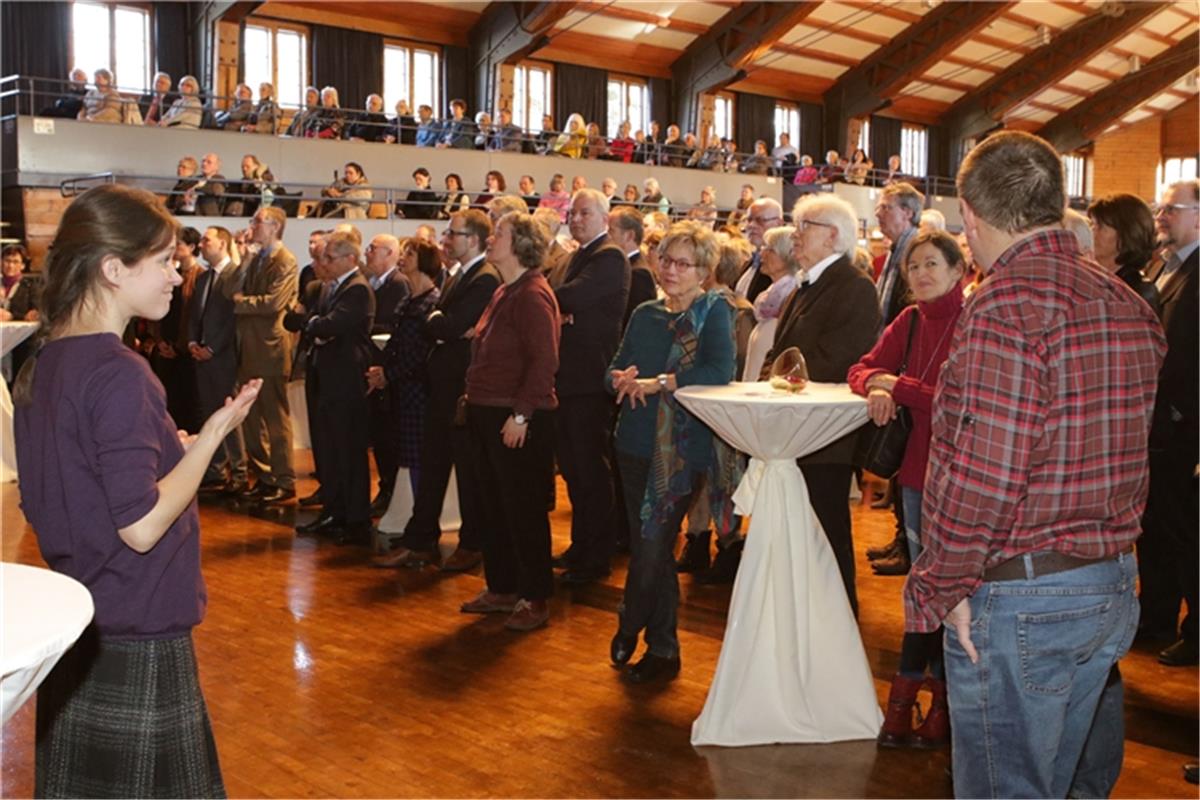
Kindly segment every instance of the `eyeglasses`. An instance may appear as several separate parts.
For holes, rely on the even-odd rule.
[[[682,272],[696,267],[697,265],[691,262],[679,259],[675,259],[670,257],[662,257],[659,263],[661,269],[674,269]]]
[[[1195,210],[1200,209],[1200,206],[1189,204],[1174,203],[1172,204],[1163,204],[1157,205],[1154,209],[1155,215],[1162,214],[1172,214],[1187,210]]]
[[[832,224],[806,219],[800,222],[800,230],[807,230],[812,227],[836,228],[837,226]]]
[[[893,204],[882,204],[875,207],[874,212],[877,214],[885,213],[885,212],[897,210],[899,207]]]
[[[758,216],[751,216],[747,218],[747,222],[764,225],[779,220],[779,216],[764,217]]]
[[[446,229],[443,233],[443,235],[448,236],[465,236],[470,235],[469,232],[463,231],[458,231],[451,229]]]

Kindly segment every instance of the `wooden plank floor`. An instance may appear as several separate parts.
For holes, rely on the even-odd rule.
[[[663,688],[629,687],[606,662],[625,565],[603,584],[556,593],[550,626],[527,635],[504,631],[501,619],[460,615],[457,606],[483,586],[480,573],[446,577],[434,571],[384,571],[368,568],[366,550],[293,536],[294,508],[259,512],[229,501],[202,504],[204,570],[210,597],[207,620],[196,631],[200,668],[229,794],[238,797],[950,797],[946,753],[878,750],[873,741],[822,745],[692,749],[689,726],[701,710],[719,651],[729,587],[704,588],[682,578],[681,640],[684,669],[679,679]],[[1117,797],[1197,797],[1197,790],[1180,777],[1180,764],[1197,754],[1197,670],[1161,668],[1151,650],[1137,650],[1122,665],[1127,684],[1127,746]],[[900,578],[875,578],[861,552],[891,536],[889,514],[855,506],[854,517],[863,636],[881,702],[897,663],[901,625]],[[0,795],[27,798],[33,785],[33,702],[4,726]],[[0,486],[0,558],[41,565],[35,541],[19,512],[15,484]],[[570,511],[560,483],[558,509],[552,516],[556,551],[566,546]]]

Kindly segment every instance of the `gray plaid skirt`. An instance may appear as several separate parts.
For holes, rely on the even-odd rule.
[[[213,736],[199,682],[191,635],[173,639],[144,641],[101,641],[90,628],[76,645],[65,654],[39,689],[37,699],[35,797],[217,798],[226,796]]]

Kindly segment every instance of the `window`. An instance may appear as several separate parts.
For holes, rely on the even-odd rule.
[[[429,105],[434,111],[435,116],[441,116],[440,110],[439,83],[437,79],[439,71],[439,51],[432,49],[395,43],[386,43],[384,49],[383,78],[382,82],[385,110],[391,111],[399,100],[407,100],[415,113],[418,105]]]
[[[1188,157],[1186,158],[1168,158],[1157,167],[1156,181],[1157,186],[1156,197],[1161,197],[1169,185],[1178,181],[1198,178],[1198,161],[1196,157]]]
[[[542,120],[544,115],[553,113],[551,103],[552,71],[548,65],[530,64],[523,64],[514,68],[512,110],[514,124],[536,134],[543,130]],[[565,119],[555,122],[560,126],[565,124]]]
[[[245,26],[243,43],[244,80],[256,93],[259,83],[268,82],[274,84],[276,101],[282,106],[297,107],[303,105],[305,88],[308,82],[307,31],[301,28],[283,25],[263,20]]]
[[[638,80],[610,76],[607,83],[608,106],[607,117],[607,136],[612,139],[618,135],[621,122],[629,121],[631,134],[639,130],[645,130],[649,121],[649,93],[646,83]]]
[[[797,147],[800,140],[800,112],[796,106],[777,103],[775,107],[774,120],[774,128],[777,145],[779,136],[785,133],[789,135],[791,146]]]
[[[1084,158],[1078,155],[1069,154],[1062,157],[1066,182],[1067,197],[1080,197],[1084,196],[1086,162]]]
[[[870,141],[870,118],[863,119],[856,145],[856,148],[860,149],[869,154],[871,150]],[[843,154],[849,159],[854,153]]]
[[[714,98],[713,132],[720,138],[733,139],[733,130],[734,100],[732,95],[722,94],[717,94]]]
[[[83,69],[90,75],[98,68],[107,68],[113,72],[115,85],[122,90],[129,92],[145,92],[150,85],[151,71],[151,55],[150,14],[147,10],[132,6],[114,5],[86,2],[77,2],[72,5],[73,61],[75,67]]]
[[[925,127],[906,123],[901,127],[901,171],[907,175],[918,177],[925,177],[928,173],[927,161],[928,157],[928,133]]]

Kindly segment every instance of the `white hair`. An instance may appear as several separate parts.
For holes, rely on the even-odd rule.
[[[925,209],[921,212],[920,223],[919,227],[923,230],[927,230],[946,231],[946,220],[944,214],[938,209],[929,208]]]
[[[589,187],[585,187],[575,191],[572,197],[572,204],[581,198],[590,198],[604,214],[608,214],[610,209],[609,198],[597,189]]]
[[[853,207],[846,201],[831,194],[811,194],[803,196],[795,205],[792,214],[794,224],[798,227],[803,220],[819,221],[836,228],[837,235],[834,245],[834,250],[841,254],[851,253],[856,245],[858,224]]]
[[[764,250],[773,251],[787,266],[790,272],[795,272],[800,267],[795,258],[791,238],[795,230],[794,226],[780,226],[769,229],[763,236]]]

